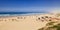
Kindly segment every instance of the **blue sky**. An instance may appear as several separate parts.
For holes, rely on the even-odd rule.
[[[59,12],[60,8],[60,0],[0,0],[0,12],[46,12],[58,10]]]

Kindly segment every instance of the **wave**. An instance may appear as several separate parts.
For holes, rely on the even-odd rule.
[[[33,12],[35,13],[31,12],[10,12],[12,13],[8,12],[9,13],[6,12],[4,13],[0,13],[0,16],[16,16],[27,15],[31,15],[42,14],[46,14],[44,13],[39,13]]]

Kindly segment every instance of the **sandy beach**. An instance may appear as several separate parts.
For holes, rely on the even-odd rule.
[[[48,21],[49,19],[46,18],[47,20],[42,19],[43,17],[45,17],[45,16],[49,16],[49,17],[55,17],[54,15],[51,15],[51,14],[44,14],[44,15],[27,15],[27,16],[5,16],[5,17],[2,16],[2,17],[0,17],[0,30],[38,30],[40,28],[44,27],[50,21]],[[41,18],[42,17],[42,18]]]

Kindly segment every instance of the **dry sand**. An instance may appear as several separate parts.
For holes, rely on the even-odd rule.
[[[33,15],[21,16],[12,16],[0,17],[0,30],[38,30],[38,29],[43,27],[47,24],[45,23],[49,23],[47,21],[41,22],[43,21],[36,19],[39,17],[46,16],[47,15],[48,16],[52,16],[47,14],[45,16],[45,14],[43,15]]]

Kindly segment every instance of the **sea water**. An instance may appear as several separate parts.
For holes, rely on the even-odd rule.
[[[0,16],[16,16],[27,15],[33,15],[40,14],[44,14],[46,13],[38,12],[0,12]]]

